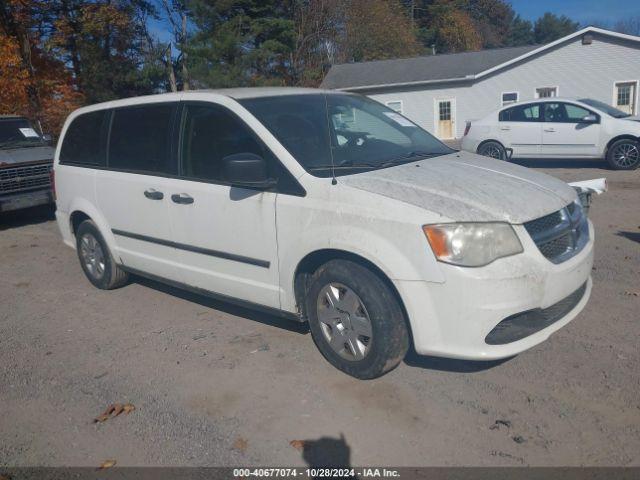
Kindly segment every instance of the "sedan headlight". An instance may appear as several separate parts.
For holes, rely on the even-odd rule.
[[[477,267],[486,265],[500,258],[524,252],[523,247],[511,225],[504,223],[454,223],[450,224],[424,225],[423,230],[437,259],[442,262],[469,267]]]

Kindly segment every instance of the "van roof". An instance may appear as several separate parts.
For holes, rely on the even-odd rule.
[[[295,95],[316,94],[320,93],[336,95],[354,95],[349,93],[332,90],[325,90],[313,88],[289,87],[247,87],[245,88],[203,89],[173,92],[120,99],[85,106],[76,110],[73,114],[79,114],[103,109],[114,108],[153,103],[175,101],[187,98],[191,96],[196,98],[208,94],[218,95],[223,96],[237,100],[243,99],[265,97]]]

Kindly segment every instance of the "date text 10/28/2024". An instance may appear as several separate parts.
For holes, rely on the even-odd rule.
[[[284,468],[240,468],[232,470],[234,478],[267,477],[284,478],[282,479],[302,477],[303,478],[400,478],[398,470],[383,468]]]

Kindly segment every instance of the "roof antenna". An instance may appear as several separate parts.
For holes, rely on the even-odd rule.
[[[327,123],[327,131],[330,150],[331,166],[331,173],[332,179],[331,184],[336,186],[337,180],[335,174],[335,165],[334,161],[332,140],[331,131],[331,125],[329,116],[327,96],[328,95],[324,94],[325,112],[326,119]]]

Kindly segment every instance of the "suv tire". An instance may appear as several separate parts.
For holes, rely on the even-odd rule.
[[[640,165],[640,142],[629,139],[620,139],[612,144],[607,150],[606,159],[611,168],[618,170],[632,170],[637,169]]]
[[[76,249],[81,266],[85,274],[91,283],[98,288],[108,290],[120,287],[127,283],[129,275],[116,264],[110,251],[107,245],[94,222],[90,220],[85,220],[78,227],[76,233]]]
[[[313,339],[323,356],[333,365],[347,374],[360,379],[370,379],[378,377],[395,368],[405,356],[409,346],[409,334],[404,314],[396,296],[387,284],[377,275],[360,264],[347,260],[331,260],[320,267],[311,277],[305,300],[305,307]]]

